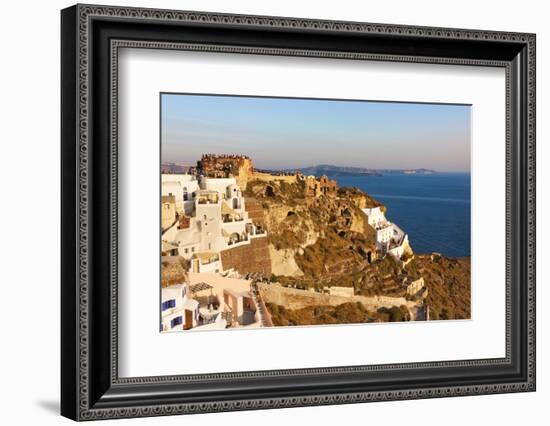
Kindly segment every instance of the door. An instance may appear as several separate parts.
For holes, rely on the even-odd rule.
[[[192,328],[193,326],[193,311],[189,310],[185,310],[185,319],[184,330],[187,330]]]

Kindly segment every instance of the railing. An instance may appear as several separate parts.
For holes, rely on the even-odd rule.
[[[227,242],[228,247],[229,246],[233,245],[237,245],[241,243],[249,241],[248,240],[248,235],[247,237],[241,238],[238,240],[231,240]]]
[[[200,265],[208,265],[219,261],[220,260],[218,256],[217,256],[206,259],[199,259]]]
[[[404,242],[406,234],[400,236],[399,240],[396,241],[392,239],[390,242],[389,250],[402,246]]]
[[[388,222],[377,222],[374,226],[375,230],[380,230],[388,228],[388,227],[392,226],[392,223]]]
[[[218,204],[219,200],[208,199],[200,198],[199,198],[197,202],[199,204]]]
[[[222,220],[223,223],[229,223],[240,222],[244,221],[244,218],[238,218],[224,217]]]

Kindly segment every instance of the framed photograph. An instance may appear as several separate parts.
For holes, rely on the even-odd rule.
[[[535,34],[517,33],[84,5],[77,5],[61,11],[62,97],[62,342],[61,413],[76,420],[150,416],[529,391],[535,391]]]

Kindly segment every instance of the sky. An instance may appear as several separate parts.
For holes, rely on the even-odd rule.
[[[252,158],[254,166],[261,169],[290,169],[325,164],[382,169],[398,169],[427,168],[442,172],[470,172],[470,145],[471,107],[466,105],[404,103],[306,99],[174,94],[161,94],[161,150],[163,163],[194,165],[203,153],[232,154],[244,154]]]

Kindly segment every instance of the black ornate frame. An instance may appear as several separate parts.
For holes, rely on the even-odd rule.
[[[527,391],[535,391],[535,35],[529,34],[299,19],[81,5],[77,5],[61,11],[62,37],[62,269],[61,308],[62,339],[61,414],[76,420],[146,416],[422,398]],[[312,56],[353,60],[373,60],[478,65],[505,68],[507,114],[506,215],[506,322],[506,354],[505,358],[388,365],[335,367],[181,376],[118,378],[117,362],[117,60],[120,47],[214,51],[248,54]]]

